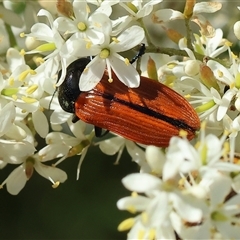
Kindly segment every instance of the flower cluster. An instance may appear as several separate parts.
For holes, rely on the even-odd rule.
[[[120,199],[117,204],[119,210],[126,210],[136,215],[122,222],[119,226],[120,231],[129,230],[128,239],[238,239],[240,229],[240,210],[239,206],[240,194],[239,140],[240,122],[240,60],[237,52],[233,53],[232,42],[225,37],[225,31],[219,27],[214,27],[214,16],[222,9],[222,4],[217,2],[197,2],[193,0],[186,0],[183,12],[172,9],[175,5],[163,0],[135,1],[56,0],[48,2],[42,1],[4,1],[0,6],[0,47],[0,120],[0,167],[4,168],[8,164],[18,165],[2,183],[1,188],[5,185],[9,193],[15,195],[21,191],[35,170],[55,187],[67,180],[67,174],[57,166],[64,160],[75,155],[80,156],[77,174],[78,179],[82,162],[91,145],[99,146],[102,152],[108,155],[118,154],[115,163],[119,163],[124,147],[133,160],[140,168],[140,172],[126,176],[123,180],[124,186],[132,192],[131,196]],[[116,135],[96,143],[94,141],[95,132],[92,126],[80,120],[75,122],[76,116],[63,110],[59,103],[57,89],[62,86],[68,76],[67,67],[79,58],[85,58],[89,60],[79,77],[76,92],[91,92],[106,75],[110,85],[117,78],[129,88],[138,88],[141,84],[141,74],[156,80],[171,88],[187,99],[202,123],[198,138],[188,141],[184,131],[180,131],[179,136],[173,136],[165,149],[142,145]],[[240,21],[235,22],[232,31],[235,41],[240,40]],[[146,46],[145,55],[137,52],[143,42]],[[39,146],[38,138],[45,139],[45,146]],[[144,101],[138,96],[141,108]],[[51,165],[46,163],[53,160],[57,161]],[[162,43],[170,45],[163,48]],[[176,24],[179,28],[170,28]],[[62,104],[70,104],[64,100]],[[155,129],[158,134],[162,130]],[[141,131],[141,121],[138,127]]]
[[[153,146],[148,146],[144,155],[150,171],[142,173],[134,173],[127,176],[122,180],[124,186],[132,192],[131,196],[120,199],[117,204],[118,208],[122,210],[126,210],[133,214],[140,213],[132,218],[124,220],[119,226],[120,231],[131,229],[128,235],[128,239],[175,239],[176,235],[181,239],[217,239],[221,236],[221,239],[238,239],[240,225],[239,215],[240,211],[239,204],[240,197],[239,192],[239,174],[232,174],[240,171],[239,158],[231,160],[227,154],[228,151],[226,141],[227,135],[224,134],[220,139],[212,134],[205,135],[205,126],[203,126],[197,145],[193,147],[187,140],[177,137],[172,138],[169,147],[165,153],[160,149]]]

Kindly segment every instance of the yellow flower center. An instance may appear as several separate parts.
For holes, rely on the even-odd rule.
[[[82,31],[86,31],[87,27],[85,23],[83,22],[79,22],[78,25],[77,25],[79,30]]]
[[[99,55],[100,57],[100,58],[104,59],[108,58],[110,54],[110,50],[105,48],[106,49],[102,49]]]

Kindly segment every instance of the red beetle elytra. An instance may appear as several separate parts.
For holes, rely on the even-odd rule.
[[[187,138],[191,140],[200,126],[200,121],[198,116],[195,111],[186,99],[168,87],[154,80],[141,76],[140,86],[137,88],[129,88],[120,81],[113,72],[112,76],[113,82],[109,83],[108,71],[105,72],[100,82],[91,90],[87,92],[80,92],[79,87],[79,79],[81,74],[90,60],[87,58],[81,58],[68,65],[66,76],[64,81],[60,86],[58,90],[58,97],[60,105],[64,110],[75,114],[75,121],[79,119],[87,123],[92,124],[96,127],[106,129],[122,136],[128,139],[142,144],[159,146],[160,147],[168,147],[171,136],[178,136],[180,130],[184,130],[188,133]]]

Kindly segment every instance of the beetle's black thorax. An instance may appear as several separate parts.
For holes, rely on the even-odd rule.
[[[80,58],[69,65],[67,69],[65,78],[62,84],[59,86],[58,91],[58,97],[59,103],[63,110],[70,113],[74,113],[75,111],[75,102],[80,94],[81,93],[79,87],[79,79],[82,73],[86,66],[90,61],[88,58]],[[58,75],[58,79],[60,78],[62,71],[60,71]]]

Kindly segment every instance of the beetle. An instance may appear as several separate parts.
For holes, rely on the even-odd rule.
[[[140,85],[138,88],[129,88],[121,82],[112,71],[112,84],[108,80],[109,78],[107,70],[105,72],[101,80],[92,90],[85,92],[81,92],[79,88],[79,79],[86,66],[90,62],[90,58],[80,58],[71,63],[67,68],[65,79],[58,89],[58,96],[59,102],[63,110],[74,114],[73,123],[80,119],[85,122],[94,125],[96,130],[105,129],[124,137],[125,138],[146,145],[154,145],[160,147],[168,147],[171,136],[178,136],[181,130],[186,130],[188,140],[193,139],[197,131],[200,127],[200,121],[198,116],[195,111],[185,98],[170,88],[157,81],[141,76]]]

